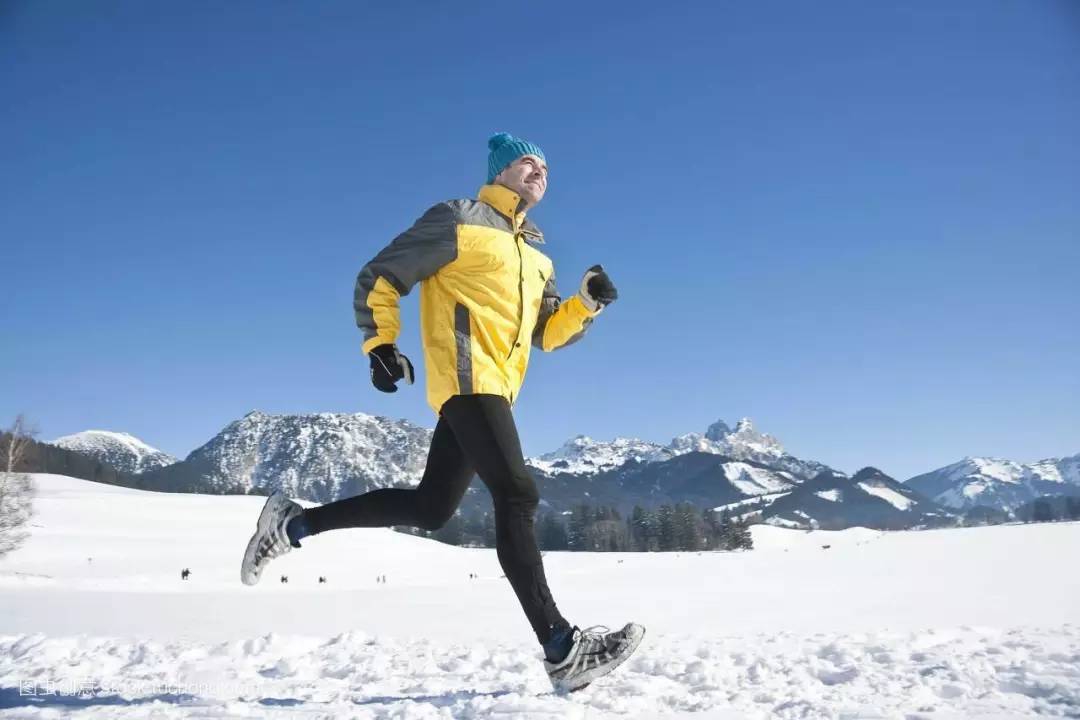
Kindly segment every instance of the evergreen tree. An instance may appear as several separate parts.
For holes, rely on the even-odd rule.
[[[678,535],[676,525],[674,507],[664,504],[658,509],[659,549],[662,551],[678,550]]]
[[[485,547],[492,548],[496,547],[496,531],[494,517],[493,513],[485,512],[483,519],[483,527],[482,540]]]
[[[648,514],[650,550],[658,552],[662,550],[662,529],[661,514],[658,507]]]
[[[565,527],[557,515],[549,512],[541,516],[538,532],[538,544],[542,550],[568,550],[567,532]]]
[[[715,510],[708,508],[704,510],[702,515],[704,548],[710,550],[717,548],[720,528],[718,516]]]
[[[628,549],[630,544],[630,536],[618,510],[614,507],[599,507],[588,532],[589,538],[588,544],[591,550],[613,552],[624,551]]]
[[[731,549],[736,550],[749,550],[753,549],[753,540],[749,522],[745,519],[741,519],[733,522],[731,531],[732,545]]]
[[[648,512],[638,505],[635,505],[628,521],[631,539],[632,550],[637,551],[649,551],[649,523]]]
[[[1034,522],[1050,522],[1056,519],[1053,509],[1049,501],[1044,498],[1041,498],[1035,501],[1032,511],[1032,518]]]
[[[688,531],[687,537],[688,541],[687,550],[696,551],[707,548],[707,533],[704,521],[696,506],[690,503],[684,503],[684,507],[683,511],[684,521]]]
[[[733,522],[729,510],[725,509],[721,515],[718,525],[716,545],[717,549],[724,550],[732,550],[735,542]]]
[[[568,538],[569,548],[576,551],[589,550],[588,543],[588,529],[592,519],[592,512],[591,507],[587,504],[582,503],[574,508],[571,515],[568,530]]]

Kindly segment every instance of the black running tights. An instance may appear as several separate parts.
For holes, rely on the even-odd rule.
[[[540,496],[526,465],[508,400],[495,394],[455,395],[443,405],[433,436],[423,477],[416,489],[383,488],[309,509],[303,512],[310,534],[341,528],[403,525],[431,530],[441,528],[453,515],[474,474],[478,474],[494,500],[497,557],[541,645],[549,640],[553,631],[568,627],[550,594],[535,537],[534,520]]]

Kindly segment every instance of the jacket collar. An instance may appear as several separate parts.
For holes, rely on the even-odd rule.
[[[522,198],[510,189],[504,186],[496,184],[488,184],[481,187],[478,194],[478,199],[493,208],[498,212],[512,221],[515,230],[520,230],[528,241],[540,244],[544,243],[543,236],[538,227],[525,217],[527,211],[519,209],[523,204]]]

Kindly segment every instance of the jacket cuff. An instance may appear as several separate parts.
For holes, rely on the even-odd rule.
[[[594,318],[602,312],[602,306],[592,311],[587,305],[579,293],[575,293],[571,298],[564,303],[564,305],[573,305],[571,311],[574,317],[587,318]]]
[[[365,341],[362,345],[362,350],[365,355],[370,353],[371,350],[380,345],[387,344],[393,344],[394,340],[384,336],[377,335]]]

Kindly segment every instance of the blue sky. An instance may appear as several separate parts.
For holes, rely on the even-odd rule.
[[[851,472],[870,463],[901,479],[975,454],[1025,461],[1080,452],[1080,282],[1080,7],[1068,1],[588,3],[7,2],[0,6],[0,245],[0,328],[0,420],[26,411],[47,439],[88,428],[124,430],[181,457],[246,412],[367,412],[435,424],[420,385],[388,397],[371,388],[351,307],[353,281],[363,263],[435,201],[473,195],[484,180],[487,135],[505,129],[541,144],[551,167],[550,192],[532,216],[545,231],[565,295],[591,263],[603,262],[621,292],[582,343],[555,354],[535,353],[516,413],[526,452],[540,454],[578,433],[658,440],[746,416],[797,454]],[[416,291],[404,303],[403,351],[420,361]]]

